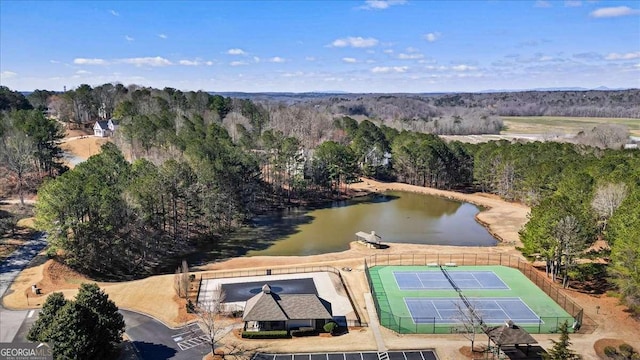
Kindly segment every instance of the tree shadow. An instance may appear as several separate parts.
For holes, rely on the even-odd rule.
[[[141,341],[133,341],[133,344],[138,351],[142,359],[156,360],[157,359],[169,359],[176,355],[177,350],[167,346],[163,344],[159,344]]]

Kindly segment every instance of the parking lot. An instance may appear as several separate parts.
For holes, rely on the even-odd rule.
[[[374,360],[387,359],[381,352],[380,356],[377,352],[349,352],[345,353],[301,353],[277,354],[257,353],[252,360]],[[389,360],[437,360],[438,358],[433,350],[413,350],[411,351],[394,351],[386,353]]]

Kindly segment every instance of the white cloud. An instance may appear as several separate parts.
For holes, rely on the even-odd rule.
[[[416,53],[420,51],[416,48],[412,47],[408,47],[407,49],[406,47],[406,51],[409,53]]]
[[[383,52],[387,54],[391,54],[394,53],[394,50],[390,49],[385,49]]]
[[[438,32],[430,32],[432,33],[428,33],[423,36],[425,40],[426,40],[429,42],[434,42],[440,38],[441,34]]]
[[[0,78],[2,78],[7,79],[12,78],[18,75],[17,73],[10,71],[4,71],[0,73]]]
[[[49,62],[53,64],[57,64],[61,62],[60,61],[54,60],[49,60]]]
[[[247,65],[247,63],[243,61],[233,61],[229,64],[232,66],[237,67],[235,66],[240,66]]]
[[[112,15],[118,17],[116,16],[120,16],[120,15],[117,11],[113,10],[109,10],[109,13]]]
[[[130,42],[135,40],[134,38],[128,35],[125,35],[125,40],[129,41]]]
[[[181,65],[188,66],[197,66],[201,64],[198,60],[179,60],[179,62],[177,62]]]
[[[89,59],[91,58],[75,58],[73,61],[74,64],[81,65],[107,65],[108,63],[106,60],[97,58]]]
[[[405,0],[365,0],[365,5],[364,5],[360,7],[361,9],[370,10],[383,10],[396,5],[402,5],[407,3],[407,1]]]
[[[307,61],[311,61],[310,62],[316,61],[316,58],[312,56],[309,56],[305,57],[306,62]]]
[[[590,17],[601,18],[618,17],[625,16],[640,15],[640,10],[631,8],[626,6],[619,6],[617,7],[609,7],[601,8],[597,9],[590,13]]]
[[[305,74],[301,71],[296,71],[298,72],[288,73],[283,73],[282,76],[285,77],[300,77],[304,75]]]
[[[254,55],[253,60],[255,63],[259,63],[261,61],[260,57],[255,56]]]
[[[350,57],[345,57],[341,59],[343,60],[342,61],[346,63],[357,63],[357,59]]]
[[[635,68],[639,68],[640,70],[640,63],[638,63],[634,65]]]
[[[206,60],[205,65],[210,66],[211,66],[215,63],[212,61],[207,61]]]
[[[631,52],[629,53],[622,53],[624,54],[616,53],[612,53],[608,54],[605,58],[607,60],[630,60],[640,58],[640,52]]]
[[[75,74],[82,75],[87,74],[91,74],[91,72],[84,70],[79,70],[75,72],[77,73]]]
[[[165,34],[161,33],[162,34],[158,34],[158,37],[162,39],[166,39],[169,37]]]
[[[157,56],[155,57],[146,57],[130,58],[126,58],[118,60],[118,62],[135,65],[136,66],[145,66],[160,67],[172,65],[171,61],[161,57]]]
[[[239,48],[232,48],[227,51],[227,54],[232,55],[247,55],[247,53],[243,50]]]
[[[462,64],[460,65],[456,65],[451,67],[452,70],[457,71],[468,71],[475,70],[478,68],[476,67],[463,64]]]
[[[346,47],[363,48],[372,47],[377,45],[379,41],[374,38],[352,37],[346,37],[348,38],[337,39],[332,42],[330,46],[335,47]]]
[[[408,60],[421,59],[425,56],[422,54],[416,53],[404,54],[406,53],[401,53],[399,54],[398,54],[397,58],[403,60]]]
[[[582,6],[582,1],[580,0],[565,0],[564,5],[566,7],[578,7]]]
[[[543,0],[537,0],[534,5],[534,7],[541,8],[547,8],[552,7],[551,3],[549,1]]]
[[[286,59],[283,58],[278,56],[276,56],[269,59],[269,62],[278,63],[282,63],[286,62]]]
[[[378,66],[371,69],[371,72],[376,73],[391,73],[389,72],[403,73],[407,71],[409,67],[405,66],[398,66],[390,67],[386,66],[382,67]]]

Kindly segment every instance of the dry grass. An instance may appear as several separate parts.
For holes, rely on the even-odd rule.
[[[507,129],[503,134],[570,134],[574,135],[581,131],[587,131],[600,124],[618,124],[628,126],[632,135],[640,136],[640,119],[624,118],[605,118],[583,117],[561,117],[555,116],[507,117],[503,116],[502,119]]]
[[[62,149],[78,157],[85,159],[89,158],[91,156],[98,154],[101,146],[109,141],[108,139],[91,136],[83,138],[77,138],[63,142],[61,145]]]

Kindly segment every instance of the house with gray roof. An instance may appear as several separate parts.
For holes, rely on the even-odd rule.
[[[105,137],[109,136],[110,131],[108,127],[108,121],[104,120],[100,120],[95,122],[93,129],[94,131],[94,135],[100,137]]]
[[[244,331],[290,330],[304,328],[322,329],[325,324],[332,320],[329,303],[314,294],[275,294],[267,283],[262,288],[261,292],[247,300],[243,313]]]

